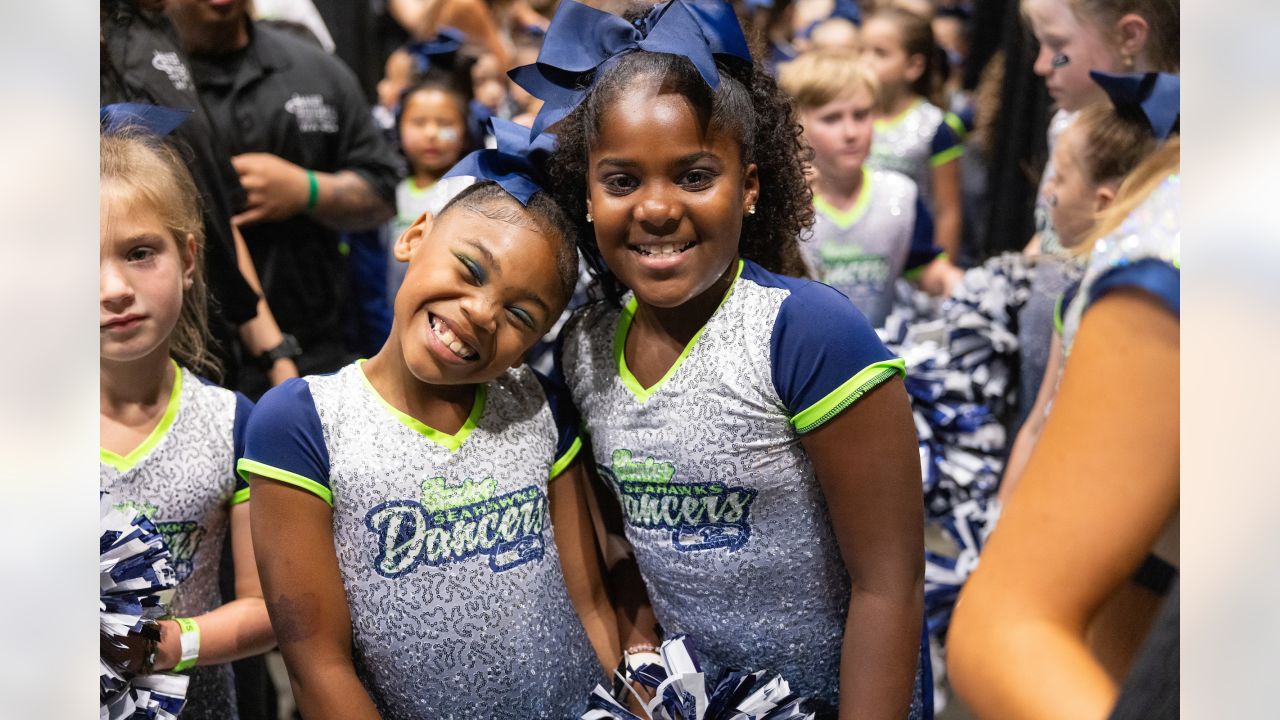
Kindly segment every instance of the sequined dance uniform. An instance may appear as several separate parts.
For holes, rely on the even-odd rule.
[[[1113,232],[1096,242],[1079,287],[1063,296],[1063,348],[1069,355],[1083,315],[1092,304],[1106,293],[1119,288],[1136,288],[1146,291],[1176,315],[1180,315],[1180,174],[1171,174]]]
[[[244,427],[252,405],[243,395],[213,385],[175,363],[175,382],[161,421],[142,444],[125,456],[100,448],[100,488],[151,518],[171,551],[179,583],[168,610],[178,617],[194,617],[213,610],[222,604],[218,581],[223,542],[227,533],[230,505],[248,500],[248,486],[235,476],[235,462],[243,447]],[[238,719],[231,664],[192,667],[183,718],[214,720]]]
[[[864,167],[861,190],[855,205],[848,211],[839,211],[818,193],[814,194],[815,220],[812,239],[800,244],[807,264],[814,277],[844,293],[875,327],[882,327],[894,301],[894,281],[905,273],[920,269],[943,252],[934,245],[932,217],[919,200],[916,184],[902,174],[891,171],[874,171]]]
[[[264,395],[251,418],[241,471],[300,486],[332,504],[335,545],[352,621],[357,672],[383,716],[401,719],[556,719],[578,716],[603,673],[568,596],[551,527],[547,499],[548,482],[570,465],[581,445],[566,404],[542,379],[523,366],[479,388],[469,417],[457,434],[442,433],[395,409],[380,397],[357,362],[333,374],[288,381]]]
[[[916,182],[922,200],[931,212],[935,212],[932,183],[932,169],[960,158],[963,153],[963,124],[957,117],[920,98],[895,118],[875,120],[874,134],[867,165],[873,168],[891,170],[904,174]]]
[[[652,387],[642,388],[627,367],[623,350],[637,304],[632,296],[622,309],[598,303],[581,310],[566,328],[560,366],[591,438],[598,469],[617,496],[625,517],[626,529],[658,619],[669,633],[688,633],[696,641],[700,659],[711,676],[726,666],[777,671],[799,692],[825,704],[833,712],[837,702],[839,662],[850,588],[821,489],[800,440],[803,434],[823,424],[877,385],[903,372],[904,364],[889,353],[860,312],[844,296],[822,284],[775,275],[745,260],[724,300],[665,376]]]

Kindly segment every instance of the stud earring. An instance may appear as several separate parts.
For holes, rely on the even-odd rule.
[[[585,216],[588,223],[593,223],[593,217],[590,211],[588,211]]]
[[[756,214],[756,206],[753,204],[747,208],[747,213],[748,215],[752,215]]]
[[[1125,55],[1123,59],[1127,69],[1132,70],[1134,66],[1134,58],[1129,55]]]

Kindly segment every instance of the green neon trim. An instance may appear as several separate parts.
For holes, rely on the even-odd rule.
[[[897,374],[906,375],[905,361],[899,357],[891,360],[875,363],[863,369],[813,405],[794,416],[790,421],[797,431],[803,434],[819,426],[838,414],[872,389]]]
[[[484,410],[487,394],[487,386],[483,384],[476,385],[475,395],[470,413],[463,425],[455,434],[449,434],[431,427],[393,406],[381,396],[360,367],[360,374],[370,392],[378,399],[387,410],[403,424],[435,443],[455,453],[462,445],[474,429]],[[362,366],[366,359],[359,359],[357,364]]]
[[[421,196],[434,187],[437,183],[433,183],[425,187],[420,187],[417,183],[415,178],[410,177],[406,179],[408,183],[408,188],[412,196]]]
[[[958,116],[951,112],[944,112],[944,121],[957,135],[962,142],[967,135],[967,131],[962,120]]]
[[[243,488],[235,491],[230,501],[231,506],[248,501],[250,498],[250,488]]]
[[[931,167],[938,167],[946,164],[960,157],[964,154],[964,146],[958,144],[931,156],[930,161]]]
[[[582,441],[580,437],[576,437],[570,447],[560,458],[558,458],[554,463],[550,471],[549,478],[554,479],[564,471],[574,460],[580,452],[582,445]]]
[[[874,130],[887,131],[903,121],[907,116],[924,102],[924,98],[917,98],[917,100],[910,105],[895,117],[888,119],[878,119],[873,122]]]
[[[848,229],[858,221],[865,213],[869,205],[873,184],[872,180],[873,176],[867,168],[862,167],[862,181],[858,197],[853,207],[846,211],[842,211],[836,208],[822,196],[815,191],[813,195],[814,208],[833,222],[842,230]]]
[[[133,467],[156,447],[168,432],[176,418],[179,410],[183,376],[182,370],[175,360],[169,359],[175,371],[173,386],[164,412],[159,422],[144,441],[125,456],[121,456],[114,452],[100,447],[100,461],[124,473]]]
[[[706,324],[697,331],[665,374],[652,387],[644,388],[627,367],[625,357],[625,342],[637,308],[637,301],[634,294],[621,312],[614,338],[614,350],[619,378],[641,404],[646,402],[680,367],[692,350],[705,330]],[[718,312],[735,288],[744,266],[743,260],[739,259],[734,278],[712,317]]]
[[[1063,305],[1064,295],[1059,295],[1055,303],[1053,314],[1053,319],[1055,332],[1060,336],[1064,334]]]
[[[330,489],[311,479],[286,470],[267,465],[248,458],[241,458],[237,464],[237,471],[248,481],[250,473],[272,480],[296,486],[319,497],[332,507],[333,503],[333,495]]]

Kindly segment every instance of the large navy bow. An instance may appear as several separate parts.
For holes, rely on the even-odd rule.
[[[1105,90],[1116,110],[1118,115],[1147,125],[1158,140],[1167,139],[1178,122],[1180,113],[1180,76],[1166,73],[1138,73],[1112,74],[1095,71],[1090,71],[1091,78]]]
[[[100,107],[100,132],[105,135],[115,134],[128,129],[139,129],[161,137],[169,135],[192,114],[192,110],[183,110],[142,103],[116,103]]]
[[[480,150],[468,154],[446,173],[445,177],[468,176],[495,182],[523,205],[527,205],[531,197],[537,192],[544,189],[546,183],[545,164],[555,146],[555,135],[545,134],[534,137],[529,128],[497,117],[491,119],[491,129],[496,141],[497,148]]]
[[[598,10],[573,0],[564,0],[552,20],[536,63],[512,69],[509,74],[513,81],[545,102],[531,128],[535,136],[570,113],[587,96],[589,76],[611,59],[633,51],[668,53],[683,56],[690,60],[709,87],[718,88],[719,80],[714,54],[731,55],[750,62],[751,58],[745,37],[729,3],[719,0],[670,0],[651,9],[647,15],[633,24],[616,15]]]
[[[465,35],[460,31],[450,27],[441,27],[434,39],[412,42],[406,45],[405,49],[413,59],[418,73],[424,73],[432,66],[433,61],[451,67],[455,55],[461,48],[465,40]]]

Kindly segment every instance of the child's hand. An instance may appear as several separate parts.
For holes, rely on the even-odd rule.
[[[244,210],[231,219],[235,225],[247,225],[259,222],[284,220],[302,212],[307,205],[310,189],[306,169],[270,153],[246,153],[232,157],[231,162],[247,195],[247,202]]]

